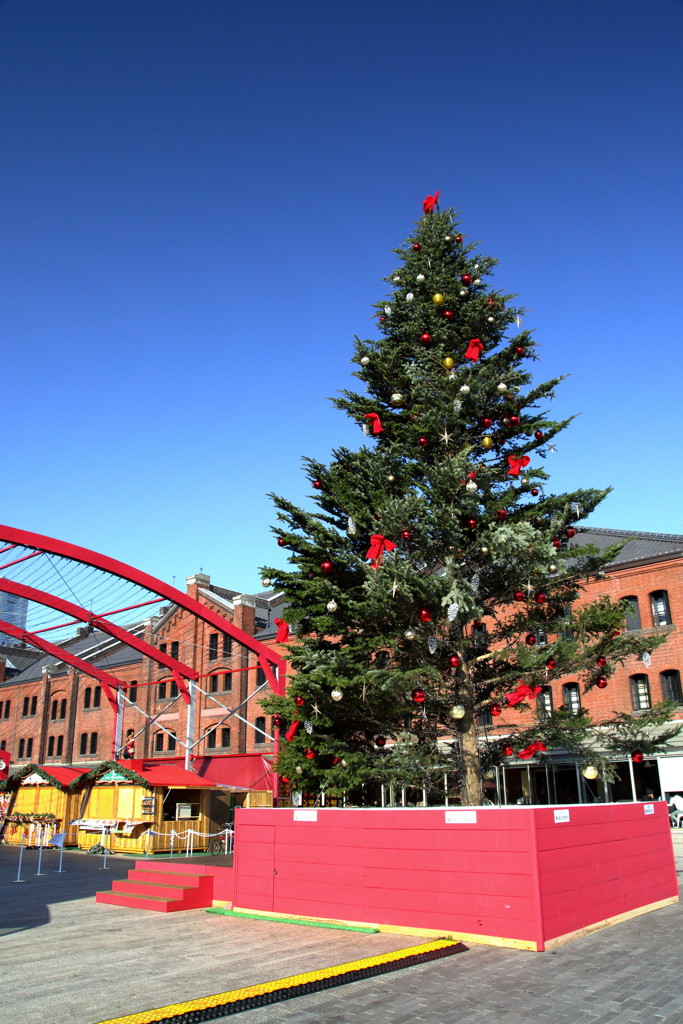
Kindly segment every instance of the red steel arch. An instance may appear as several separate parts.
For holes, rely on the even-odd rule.
[[[0,539],[11,544],[62,557],[94,567],[124,579],[157,594],[193,614],[222,632],[231,636],[242,645],[256,654],[258,662],[274,692],[281,695],[285,692],[286,678],[286,660],[268,646],[229,622],[216,612],[173,587],[154,577],[120,561],[86,548],[43,535],[7,526],[0,525]]]

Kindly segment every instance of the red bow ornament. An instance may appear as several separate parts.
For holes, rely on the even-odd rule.
[[[469,359],[473,361],[478,361],[484,347],[483,344],[479,338],[474,338],[469,341],[468,347],[465,353],[465,358]]]
[[[523,456],[518,458],[512,455],[511,454],[508,458],[509,467],[508,474],[517,477],[519,476],[521,469],[525,468],[531,461],[529,456]]]
[[[365,418],[369,419],[370,423],[370,431],[372,435],[376,435],[384,431],[378,413],[369,413],[365,414]]]
[[[507,696],[507,706],[514,706],[525,700],[536,697],[542,690],[542,686],[535,686],[531,687],[526,684],[521,684],[512,693]]]
[[[274,624],[278,626],[278,631],[275,640],[276,643],[284,643],[288,641],[289,637],[289,626],[287,622],[280,618],[274,618]]]
[[[435,205],[438,203],[439,195],[439,191],[436,191],[435,195],[428,195],[423,201],[423,210],[425,215],[433,213]]]
[[[530,744],[518,753],[517,757],[521,759],[528,759],[538,752],[548,750],[542,741],[537,741]]]
[[[384,552],[390,552],[395,549],[397,545],[392,541],[379,534],[370,536],[370,546],[366,555],[375,569],[381,566]]]

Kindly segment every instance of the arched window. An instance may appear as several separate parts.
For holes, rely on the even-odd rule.
[[[57,737],[56,750],[56,755],[61,756],[63,752],[63,742],[64,738],[62,734]]]
[[[157,689],[157,700],[164,700],[166,697],[166,682],[159,682]]]
[[[25,746],[25,742],[24,738],[20,738],[18,746],[18,758],[23,760],[24,756]]]
[[[635,674],[630,677],[632,704],[634,710],[645,710],[651,707],[650,689],[648,676],[644,674]]]
[[[552,691],[551,686],[547,685],[542,687],[541,691],[537,697],[537,711],[539,720],[543,721],[552,717],[553,706],[552,699]]]
[[[580,713],[581,707],[581,703],[580,688],[578,682],[570,682],[563,685],[562,690],[563,702],[565,707],[568,712],[575,715]]]
[[[164,733],[160,731],[155,734],[154,741],[154,746],[155,752],[162,752],[164,743]]]
[[[167,749],[170,751],[175,751],[177,744],[176,737],[176,733],[170,733],[167,738]]]
[[[221,729],[221,746],[225,748],[230,747],[231,743],[231,732],[230,728],[225,727]]]
[[[32,755],[33,745],[33,738],[28,738],[26,742],[26,757],[30,759]]]
[[[37,696],[31,696],[31,705],[30,712],[31,716],[36,715],[37,709]]]
[[[653,622],[654,627],[668,626],[672,624],[668,595],[668,592],[664,590],[659,590],[649,594],[650,598]]]
[[[80,737],[79,754],[84,756],[87,752],[88,737],[87,733],[82,733]]]
[[[170,684],[170,698],[176,698],[179,692],[177,683],[173,680]]]
[[[93,708],[99,708],[101,705],[101,687],[97,686],[94,690],[93,697]]]
[[[170,654],[173,659],[178,660],[179,656],[179,641],[172,641],[171,644]]]
[[[216,728],[206,729],[205,733],[206,745],[208,749],[214,749],[217,744]]]
[[[98,739],[98,732],[93,732],[90,736],[89,752],[91,755],[97,753]]]
[[[255,719],[255,732],[254,743],[262,743],[266,742],[267,737],[265,733],[266,725],[266,720],[264,716],[260,716]]]
[[[5,702],[4,717],[7,720],[10,716],[10,710],[11,702],[12,701],[8,700]]]
[[[90,687],[87,687],[84,692],[83,699],[83,708],[88,709],[91,707],[92,691]]]
[[[67,699],[62,699],[60,703],[59,717],[62,721],[66,716],[67,704]]]
[[[47,752],[47,756],[50,757],[54,756],[55,736],[49,736],[48,741]]]
[[[679,670],[671,669],[660,673],[660,678],[662,689],[663,699],[671,701],[677,704],[683,704],[683,694]]]
[[[135,680],[131,682],[127,695],[129,700],[134,703],[137,701],[137,681]]]
[[[50,719],[53,721],[57,719],[58,709],[58,701],[54,699],[51,703]]]
[[[627,606],[625,617],[625,625],[627,630],[632,631],[641,629],[641,622],[638,599],[635,595],[629,595],[621,599]]]
[[[222,678],[223,682],[222,684],[223,692],[230,692],[232,689],[232,673],[225,673]]]

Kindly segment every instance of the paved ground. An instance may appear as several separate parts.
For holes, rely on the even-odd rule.
[[[94,904],[93,892],[110,886],[112,877],[124,877],[131,864],[130,859],[111,857],[104,873],[101,859],[74,853],[64,854],[65,874],[56,874],[58,853],[44,853],[44,876],[35,877],[37,853],[24,852],[24,883],[16,884],[17,849],[0,847],[0,961],[2,965],[1,1024],[88,1024],[176,1001],[195,998],[415,944],[418,940],[403,936],[361,934],[229,918],[192,911],[172,916]],[[595,934],[551,952],[541,954],[474,946],[454,957],[224,1019],[247,1024],[347,1024],[369,1020],[376,1024],[494,1024],[648,1024],[683,1024],[683,972],[679,955],[683,945],[683,905],[678,904]]]

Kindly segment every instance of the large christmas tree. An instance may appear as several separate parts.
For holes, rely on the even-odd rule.
[[[653,641],[621,632],[625,609],[603,597],[591,604],[577,601],[583,588],[615,554],[580,546],[580,523],[606,495],[606,490],[582,490],[555,496],[547,489],[546,457],[569,420],[558,422],[547,411],[560,379],[539,383],[531,375],[537,347],[529,331],[519,330],[522,311],[488,282],[495,263],[461,234],[453,211],[439,212],[437,196],[424,200],[422,217],[398,254],[399,266],[386,278],[392,293],[377,305],[377,340],[356,340],[354,358],[363,393],[344,392],[334,401],[368,437],[358,450],[336,449],[329,465],[304,459],[317,511],[307,511],[276,495],[278,544],[290,551],[288,570],[263,569],[288,602],[285,618],[297,630],[291,653],[295,673],[286,698],[271,698],[265,707],[280,716],[285,734],[278,771],[302,790],[371,792],[368,782],[430,788],[450,772],[457,778],[461,803],[481,804],[483,768],[511,747],[482,747],[476,721],[484,714],[497,716],[508,707],[529,707],[541,686],[570,672],[588,688],[604,685],[614,664],[653,646]],[[520,751],[526,757],[544,749],[541,737]]]

